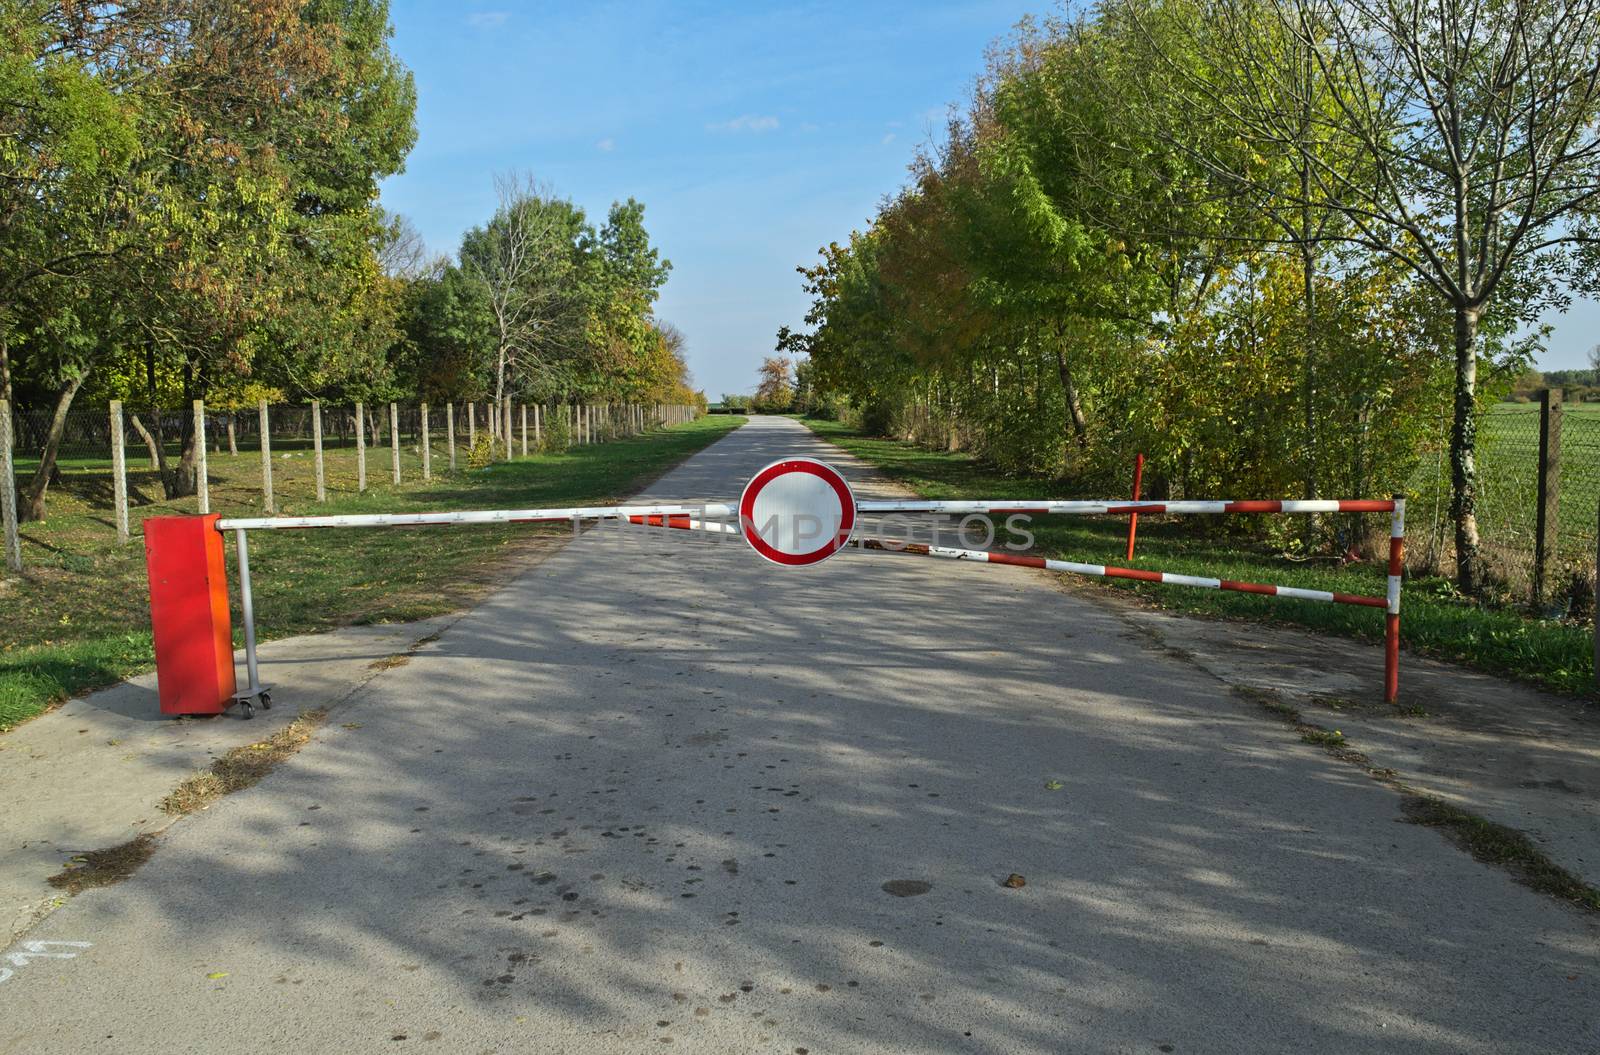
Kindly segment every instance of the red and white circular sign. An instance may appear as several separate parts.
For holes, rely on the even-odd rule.
[[[806,458],[791,458],[771,463],[755,475],[743,490],[738,506],[740,527],[751,547],[766,560],[788,566],[804,566],[822,562],[848,544],[854,529],[856,516],[855,498],[843,476],[826,463]]]

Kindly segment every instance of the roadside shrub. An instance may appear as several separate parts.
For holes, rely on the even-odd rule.
[[[540,444],[541,450],[548,452],[566,451],[571,444],[571,432],[563,413],[554,412],[544,417]]]
[[[470,469],[484,469],[494,461],[494,442],[489,435],[486,429],[478,433],[476,439],[467,452],[467,462]]]

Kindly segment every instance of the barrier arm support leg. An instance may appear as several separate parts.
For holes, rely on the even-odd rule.
[[[258,698],[264,709],[271,709],[270,688],[261,684],[258,664],[251,578],[248,553],[247,530],[238,527],[235,532],[240,593],[241,611],[245,641],[247,676],[247,687],[235,696],[235,701],[243,707],[246,719],[253,717],[252,700]]]
[[[1392,704],[1398,700],[1398,677],[1400,622],[1400,602],[1403,567],[1405,499],[1396,495],[1392,515],[1387,580],[1387,598],[1385,640],[1385,702]]]

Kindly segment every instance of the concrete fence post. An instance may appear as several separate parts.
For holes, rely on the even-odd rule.
[[[511,417],[512,402],[509,396],[503,397],[500,413],[502,439],[506,460],[510,462],[514,458],[513,443],[513,435]]]
[[[1536,608],[1542,608],[1547,602],[1551,584],[1551,573],[1559,548],[1559,510],[1562,398],[1562,390],[1546,388],[1540,394],[1540,440],[1537,484],[1536,527],[1532,601]]]
[[[262,464],[262,485],[265,513],[275,513],[275,505],[273,489],[269,409],[267,400],[263,398],[259,402],[260,451]]]
[[[420,404],[421,428],[420,436],[421,440],[422,474],[424,480],[431,480],[430,416],[429,405],[425,403]]]
[[[467,443],[469,451],[469,457],[476,445],[476,409],[475,402],[466,403],[467,415],[468,436]]]
[[[392,401],[389,405],[392,474],[393,484],[398,487],[401,482],[401,463],[398,412],[398,404]]]
[[[541,420],[542,405],[536,403],[533,407],[533,417],[534,441],[536,448],[542,449],[543,445],[542,439]]]
[[[6,568],[15,573],[22,572],[22,563],[14,473],[12,408],[9,400],[0,399],[0,523],[3,527]]]
[[[321,502],[326,501],[325,466],[323,443],[323,424],[320,400],[313,400],[311,404],[316,495],[316,501]]]
[[[109,405],[110,431],[112,450],[113,499],[117,542],[125,546],[130,540],[128,498],[123,413],[123,403],[119,400],[112,400]]]
[[[520,407],[520,437],[521,454],[525,459],[528,455],[529,450],[528,443],[528,407],[524,402]]]
[[[354,412],[357,455],[357,472],[358,492],[364,492],[367,488],[366,445],[366,422],[363,402],[356,402]]]
[[[203,515],[210,513],[205,413],[203,400],[197,399],[192,403],[193,421],[193,440],[195,452],[196,478],[196,490],[199,513]]]
[[[447,402],[446,426],[447,434],[448,468],[453,471],[456,467],[456,453],[454,407],[453,402]]]

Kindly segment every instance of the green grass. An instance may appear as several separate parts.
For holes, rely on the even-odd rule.
[[[1571,694],[1595,696],[1591,626],[1529,618],[1511,609],[1485,609],[1459,599],[1447,579],[1410,579],[1403,594],[1402,639],[1409,649]],[[1195,532],[1221,526],[1212,522],[1197,525],[1194,518],[1157,518],[1141,517],[1134,567],[1171,572],[1378,596],[1385,593],[1385,568],[1377,562],[1342,565],[1329,561],[1297,561],[1233,535]],[[807,419],[805,423],[823,437],[881,469],[892,478],[930,499],[1104,497],[1063,494],[1055,481],[1004,477],[966,454],[928,451],[902,442],[864,436],[839,423]],[[1130,590],[1144,601],[1170,609],[1205,615],[1292,624],[1375,642],[1382,640],[1383,614],[1372,609],[1170,586],[1091,579],[1083,581],[1111,590]],[[1035,536],[1034,552],[1054,558],[1115,565],[1126,565],[1127,518],[1036,517],[1030,526]]]
[[[153,473],[130,470],[138,503],[132,510],[134,539],[128,546],[116,546],[111,525],[108,478],[98,467],[67,465],[60,488],[52,488],[47,521],[23,525],[25,574],[0,580],[0,731],[37,714],[55,702],[149,669],[153,663],[140,524],[146,516],[195,513],[195,499],[165,501]],[[461,609],[503,581],[508,570],[533,550],[559,545],[571,528],[563,525],[401,529],[360,532],[258,532],[250,541],[258,630],[264,639],[354,624],[413,620]],[[389,483],[390,451],[369,452],[369,492],[356,493],[354,451],[329,453],[329,501],[315,502],[311,458],[299,453],[274,461],[274,489],[280,514],[302,514],[557,506],[617,501],[744,422],[741,417],[717,416],[639,436],[503,462],[478,470],[447,471],[437,454],[433,481],[420,480],[420,458],[405,451],[401,487]],[[212,510],[235,515],[260,512],[260,458],[257,452],[210,456]]]

